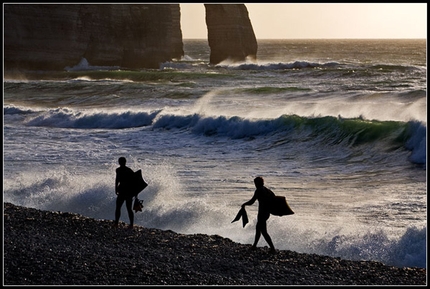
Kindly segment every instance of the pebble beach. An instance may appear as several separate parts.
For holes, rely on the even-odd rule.
[[[399,268],[372,261],[353,261],[313,254],[305,254],[287,250],[277,250],[272,255],[262,239],[257,250],[250,250],[251,245],[236,243],[229,239],[216,235],[193,234],[189,235],[151,228],[136,226],[130,230],[127,223],[121,223],[117,229],[112,227],[112,220],[98,220],[72,213],[47,211],[17,206],[10,203],[4,203],[4,218],[3,285],[249,285],[427,285],[427,273],[425,268]]]

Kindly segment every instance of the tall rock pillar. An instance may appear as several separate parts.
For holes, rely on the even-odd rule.
[[[208,42],[211,50],[210,57],[210,64],[217,64],[225,60],[236,62],[242,62],[248,59],[255,62],[258,48],[255,35],[251,24],[246,6],[243,4],[204,4],[206,12],[206,21],[208,32]]]

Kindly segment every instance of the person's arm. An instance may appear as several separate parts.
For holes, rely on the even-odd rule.
[[[254,193],[253,197],[248,201],[242,204],[241,208],[242,206],[242,208],[248,205],[252,205],[256,200],[257,199],[257,195],[258,194]]]
[[[117,196],[118,194],[118,185],[119,183],[118,172],[116,173],[115,184],[115,192]]]

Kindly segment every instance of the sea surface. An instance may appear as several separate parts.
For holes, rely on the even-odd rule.
[[[4,78],[3,175],[3,200],[17,205],[46,210],[78,213],[91,218],[113,220],[115,207],[115,170],[120,156],[126,157],[128,166],[135,170],[142,169],[144,178],[150,185],[138,196],[144,200],[144,210],[135,214],[135,223],[141,226],[173,231],[178,233],[219,235],[244,244],[253,244],[258,203],[246,208],[250,222],[243,229],[241,221],[232,223],[243,202],[250,200],[255,190],[253,178],[263,176],[266,186],[287,199],[295,214],[281,217],[270,216],[267,229],[277,249],[325,255],[354,260],[373,260],[396,266],[426,267],[427,233],[427,176],[426,172],[427,92],[426,40],[258,40],[257,62],[209,64],[210,50],[206,40],[184,39],[184,59],[161,64],[159,69],[122,70],[118,67],[96,67],[84,60],[60,72],[40,72],[24,75],[6,73]],[[120,221],[129,223],[124,205]],[[268,246],[261,237],[258,247]]]

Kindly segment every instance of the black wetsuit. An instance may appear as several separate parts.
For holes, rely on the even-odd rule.
[[[267,232],[267,226],[266,222],[270,216],[270,205],[271,201],[275,195],[272,191],[264,186],[259,186],[255,191],[254,195],[251,200],[250,200],[243,205],[251,205],[257,200],[259,201],[258,214],[257,218],[256,233],[254,242],[253,246],[254,248],[257,244],[261,234],[262,234],[266,241],[269,245],[272,250],[274,250],[274,247],[271,238]]]
[[[134,220],[134,214],[132,210],[133,193],[131,190],[132,180],[134,176],[133,170],[126,166],[121,166],[116,169],[116,191],[118,195],[116,201],[115,220],[115,224],[118,224],[121,213],[121,208],[125,200],[127,210],[129,217],[130,222],[130,226],[133,226]]]

